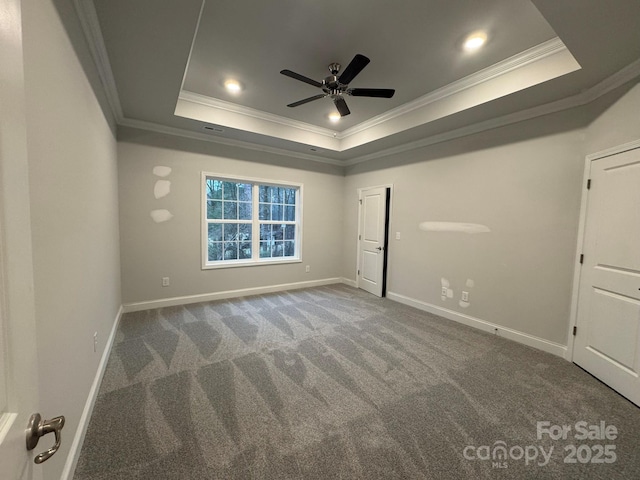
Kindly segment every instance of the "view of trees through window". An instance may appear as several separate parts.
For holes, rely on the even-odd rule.
[[[299,219],[299,186],[262,184],[244,181],[207,177],[206,182],[207,263],[247,261],[265,259],[289,259],[298,257]]]

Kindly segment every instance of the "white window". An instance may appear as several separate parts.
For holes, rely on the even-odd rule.
[[[203,268],[215,268],[301,261],[302,185],[284,182],[234,177],[209,173],[202,173],[203,193],[202,197],[203,207]]]

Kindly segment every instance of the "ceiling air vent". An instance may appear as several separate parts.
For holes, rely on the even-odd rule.
[[[224,132],[224,129],[221,128],[216,126],[206,125],[203,128],[204,130],[209,132],[220,133]]]

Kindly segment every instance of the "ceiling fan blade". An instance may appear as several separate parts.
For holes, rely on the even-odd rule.
[[[282,74],[289,77],[306,83],[316,87],[321,88],[323,84],[314,80],[299,74],[292,71],[288,70],[285,69],[280,72]]]
[[[370,61],[370,59],[360,54],[356,54],[350,63],[342,73],[338,79],[341,84],[347,85],[365,68]]]
[[[355,88],[351,89],[348,89],[347,92],[349,95],[356,96],[371,97],[388,98],[392,98],[395,92],[395,89],[385,89],[363,88]]]
[[[350,114],[350,111],[343,97],[339,96],[334,98],[334,103],[337,109],[341,116],[342,117],[343,117]]]
[[[319,94],[287,105],[289,107],[296,107],[324,97],[327,96],[324,94]]]

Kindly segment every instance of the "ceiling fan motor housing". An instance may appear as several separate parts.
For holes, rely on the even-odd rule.
[[[326,93],[333,96],[335,95],[339,95],[346,90],[347,86],[340,83],[338,78],[338,74],[340,70],[341,66],[339,63],[332,63],[328,65],[328,68],[331,73],[331,75],[324,78],[323,82],[322,90]]]
[[[331,95],[335,95],[339,94],[345,90],[347,86],[340,83],[336,75],[331,75],[324,78],[323,83],[322,90],[326,93]]]

